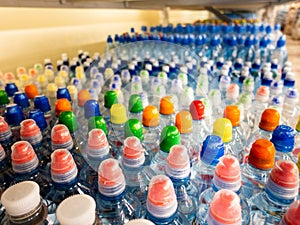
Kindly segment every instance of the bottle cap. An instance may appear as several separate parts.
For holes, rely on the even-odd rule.
[[[232,125],[229,119],[225,118],[219,118],[215,120],[213,127],[213,134],[221,137],[223,142],[226,143],[231,141],[232,139]]]
[[[174,113],[175,113],[175,109],[174,104],[172,97],[173,96],[165,96],[161,98],[160,103],[160,114],[166,115],[170,115]]]
[[[4,160],[6,156],[6,154],[1,144],[0,145],[0,162]]]
[[[64,149],[71,150],[73,147],[73,142],[72,138],[68,129],[65,125],[61,124],[58,124],[53,127],[51,132],[52,150],[55,151],[53,150],[64,148]]]
[[[204,119],[204,118],[205,107],[202,101],[200,100],[194,100],[190,105],[190,112],[192,116],[193,120],[200,120]]]
[[[50,83],[47,85],[46,92],[46,96],[49,98],[56,98],[56,93],[58,88],[56,84],[54,83]]]
[[[88,124],[88,130],[90,131],[95,128],[103,130],[106,135],[108,134],[107,128],[106,127],[106,123],[102,116],[95,116],[90,118],[89,117]]]
[[[143,125],[149,127],[154,127],[159,125],[160,123],[160,118],[158,109],[154,106],[152,105],[147,105],[143,111]]]
[[[233,127],[239,126],[240,124],[240,111],[238,106],[234,105],[229,105],[228,107],[227,105],[224,111],[224,117],[230,120],[231,123]]]
[[[181,111],[177,113],[175,119],[175,125],[181,134],[185,134],[190,133],[193,131],[192,123],[193,121],[191,114],[189,111]]]
[[[12,137],[12,133],[10,127],[5,120],[4,117],[0,116],[0,142],[4,142]]]
[[[116,124],[124,124],[127,120],[126,109],[124,105],[119,103],[115,103],[117,104],[113,104],[110,109],[110,115],[111,115],[110,119],[111,123]]]
[[[291,161],[287,160],[278,160],[277,162],[276,160],[274,167],[271,172],[267,182],[266,189],[267,193],[277,197],[277,198],[289,200],[293,200],[298,196],[299,180],[299,171],[295,163]]]
[[[268,170],[273,168],[274,164],[276,150],[272,142],[268,140],[264,139],[257,139],[252,145],[248,159],[248,163],[255,167],[256,168],[263,170]]]
[[[231,155],[223,155],[225,156],[221,157],[219,162],[216,167],[213,179],[213,183],[214,185],[218,190],[223,189],[229,189],[236,192],[240,189],[241,185],[241,173],[240,166],[239,162],[237,158]]]
[[[7,83],[5,87],[5,91],[9,97],[13,97],[14,96],[15,92],[18,92],[18,89],[15,83]]]
[[[118,100],[116,91],[107,91],[104,96],[104,107],[110,109],[112,105],[118,103]]]
[[[164,127],[161,133],[160,138],[160,149],[165,152],[169,153],[170,150],[173,145],[180,144],[180,134],[176,126],[168,126]]]
[[[39,161],[35,152],[30,143],[26,141],[18,141],[11,147],[12,151],[11,155],[12,161],[12,168],[15,173],[20,173],[22,174],[30,172],[34,170],[38,167],[39,163]]]
[[[141,219],[133,219],[135,220],[131,220],[124,225],[156,225],[150,221],[151,220]]]
[[[8,96],[6,92],[7,91],[1,90],[0,91],[0,104],[1,106],[4,105],[8,104],[9,102]]]
[[[267,102],[269,99],[270,94],[270,90],[269,87],[265,86],[260,86],[257,91],[255,97],[256,100],[262,102]]]
[[[163,175],[158,175],[153,177],[152,178],[149,185],[147,200],[147,211],[152,215],[157,218],[168,218],[172,216],[176,212],[178,204],[175,192],[172,181],[167,176]]]
[[[89,225],[93,225],[95,221],[96,217],[96,205],[95,201],[91,196],[84,194],[78,194],[67,198],[61,202],[57,208],[56,215],[58,220],[61,225],[83,225],[81,224]]]
[[[77,177],[78,171],[74,160],[70,152],[66,149],[56,149],[51,155],[51,178],[53,182],[58,183],[67,183],[72,181]]]
[[[239,86],[237,84],[231,83],[233,84],[230,84],[226,91],[226,98],[229,99],[235,100],[236,99],[239,97]]]
[[[259,128],[263,129],[264,130],[272,132],[279,124],[280,119],[280,115],[278,111],[276,109],[272,109],[268,108],[270,109],[265,109],[261,116],[261,119],[259,124]]]
[[[293,88],[292,88],[290,89],[286,92],[286,94],[284,99],[284,103],[286,104],[297,105],[299,101],[299,94],[297,89]]]
[[[224,145],[220,136],[212,135],[208,135],[204,141],[200,153],[200,160],[209,165],[211,165],[216,166],[219,161],[219,160],[224,154]]]
[[[281,224],[290,225],[300,225],[300,200],[298,200],[292,203],[287,211],[284,216]]]
[[[78,99],[78,91],[76,86],[74,85],[68,85],[67,88],[71,97],[72,100],[74,101]]]
[[[23,121],[22,121],[20,125],[21,126],[20,130],[20,134],[21,140],[26,141],[28,141],[31,145],[35,146],[37,144],[41,143],[41,142],[43,139],[40,129],[37,125],[36,122],[32,119],[27,119]]]
[[[39,95],[34,98],[34,105],[35,109],[38,109],[45,113],[45,112],[49,112],[51,109],[50,104],[48,98],[44,95]]]
[[[36,85],[34,84],[29,84],[25,86],[24,90],[26,94],[29,99],[34,99],[38,94],[39,96],[39,93]]]
[[[83,89],[79,91],[78,94],[78,106],[84,107],[83,106],[85,105],[86,101],[90,100],[91,98],[91,96],[88,90],[84,89]]]
[[[59,119],[59,123],[63,124],[68,128],[70,133],[72,133],[78,129],[78,125],[76,117],[72,111],[65,111],[61,113],[60,112]]]
[[[125,133],[125,137],[135,136],[136,137],[140,140],[142,141],[144,139],[143,132],[143,126],[141,122],[137,119],[131,118],[133,119],[129,119],[125,124],[124,129]]]
[[[25,93],[21,92],[16,92],[13,98],[15,104],[16,104],[22,108],[23,109],[28,108],[30,105],[28,98]]]
[[[233,225],[242,224],[242,213],[239,196],[234,192],[230,190],[223,189],[223,190],[218,191],[215,195],[210,205],[207,221],[209,225],[216,224],[231,224]]]
[[[100,109],[99,105],[97,101],[92,99],[93,100],[87,100],[84,105],[84,115],[86,119],[88,119],[95,116],[101,116]]]
[[[99,129],[92,129],[89,133],[88,138],[88,142],[87,155],[92,158],[102,158],[108,155],[109,153],[109,145],[107,140],[106,135],[103,130]]]
[[[41,131],[44,131],[47,127],[48,125],[44,115],[42,111],[38,109],[33,109],[35,110],[30,110],[28,113],[28,117],[26,118],[31,119],[33,119],[38,126]]]
[[[126,181],[125,183],[125,178],[117,160],[113,159],[105,159],[100,165],[98,171],[98,189],[101,194],[108,197],[114,197],[120,195],[125,189]]]
[[[130,96],[128,108],[129,112],[134,113],[139,113],[143,111],[143,102],[141,96],[138,94],[134,94]]]
[[[251,92],[253,92],[254,88],[254,83],[255,83],[253,78],[252,77],[247,77],[244,81],[243,80],[242,91]]]
[[[127,137],[124,141],[123,153],[122,158],[122,164],[127,167],[134,168],[135,168],[139,167],[143,165],[145,161],[144,149],[140,141],[141,140],[136,137],[132,136],[131,137]],[[132,184],[127,184],[130,185]]]
[[[10,104],[6,106],[5,116],[6,120],[9,125],[18,126],[24,119],[24,115],[22,111],[21,107],[15,104]]]
[[[274,144],[276,151],[281,152],[292,152],[294,148],[294,144],[295,134],[294,129],[286,125],[278,125],[275,129],[272,134],[271,142]]]
[[[25,181],[18,183],[10,187],[3,193],[1,198],[1,202],[5,208],[7,214],[10,216],[16,217],[23,216],[29,213],[38,207],[41,201],[40,193],[40,189],[38,184],[32,181]]]
[[[56,76],[54,79],[54,83],[56,84],[58,88],[65,87],[65,79],[61,76]]]
[[[185,146],[183,145],[175,145],[171,147],[170,151],[166,160],[167,164],[166,169],[166,173],[170,178],[181,179],[187,178],[190,174],[191,173],[190,164],[190,160],[188,152]]]
[[[71,103],[71,97],[69,92],[67,88],[63,87],[64,88],[60,87],[57,89],[57,99],[60,99],[65,98],[69,100]]]
[[[57,99],[56,102],[55,106],[56,110],[56,114],[57,118],[59,116],[61,112],[66,111],[72,111],[72,109],[71,104],[69,100],[65,98],[60,98],[62,99]]]

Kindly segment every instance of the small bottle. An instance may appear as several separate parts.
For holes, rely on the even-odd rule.
[[[78,194],[68,198],[61,202],[61,203],[57,208],[56,215],[58,222],[62,225],[83,225],[81,224],[90,225],[98,225],[102,224],[99,220],[96,215],[96,205],[95,201],[91,196],[83,194]]]
[[[0,116],[4,116],[5,114],[6,105],[9,104],[9,99],[7,94],[4,90],[0,90]]]
[[[125,189],[126,185],[125,178],[117,160],[113,159],[105,159],[100,165],[98,171],[98,191],[96,195],[97,210],[98,216],[102,223],[117,224],[124,224],[130,220],[140,218],[141,208],[141,204],[137,198],[132,194]]]
[[[47,208],[41,199],[40,194],[40,188],[38,184],[32,181],[25,181],[14,185],[8,189],[4,192],[1,198],[1,202],[5,208],[6,212],[6,216],[0,223],[4,225],[17,224],[30,225],[28,224],[45,225],[49,225],[55,223],[48,217]]]
[[[163,128],[163,129],[160,136],[160,148],[159,152],[155,155],[151,162],[150,166],[154,171],[157,174],[165,174],[166,161],[166,157],[167,158],[171,148],[175,145],[180,144],[180,134],[178,130],[175,126],[167,126]]]
[[[175,109],[173,100],[171,96],[165,96],[160,99],[160,110],[159,108],[160,116],[160,123],[162,128],[164,128],[166,126],[170,126],[174,125],[175,119]]]
[[[14,141],[16,141],[20,140],[20,123],[25,119],[21,107],[15,104],[11,104],[7,105],[5,113],[5,118],[8,124],[10,125],[13,136]]]
[[[200,195],[199,200],[199,207],[197,217],[197,221],[201,222],[197,224],[205,224],[205,220],[209,220],[209,212],[208,208],[212,206],[213,200],[219,191],[223,189],[229,190],[236,193],[241,198],[238,198],[240,204],[236,203],[242,208],[242,222],[238,224],[249,225],[250,223],[250,209],[248,204],[244,196],[244,192],[241,180],[242,179],[240,167],[239,163],[236,157],[229,155],[224,155],[220,160],[216,167],[214,175],[212,182],[212,187],[206,190]]]
[[[279,225],[299,225],[300,219],[300,200],[298,200],[292,203],[282,219]]]
[[[139,94],[134,94],[130,96],[128,107],[129,115],[129,119],[133,118],[137,119],[142,122],[143,110],[143,103],[142,99]]]
[[[272,138],[269,140],[273,143],[276,150],[275,161],[279,160],[294,160],[293,154],[292,152],[294,148],[295,134],[295,133],[294,129],[286,125],[278,125],[275,129],[272,134]]]
[[[264,191],[255,195],[249,199],[251,210],[251,217],[253,225],[260,224],[264,224],[269,225],[274,224],[278,224],[292,202],[296,200],[298,196],[299,182],[299,172],[297,166],[291,161],[282,161],[280,160],[276,162],[274,167],[271,172],[267,183]]]
[[[175,191],[171,179],[164,175],[157,175],[152,178],[149,185],[149,189],[147,199],[147,212],[145,218],[149,220],[158,225],[167,225],[171,224],[184,225],[188,225],[189,221],[186,218],[182,213],[178,211],[178,204]]]
[[[104,119],[105,119],[107,126],[109,126],[110,122],[110,110],[113,104],[119,103],[118,102],[118,100],[116,91],[107,91],[104,96],[104,107],[103,111],[101,108],[100,110],[102,113]]]
[[[190,179],[191,172],[189,155],[186,147],[182,145],[176,145],[171,148],[169,155],[166,160],[167,162],[166,170],[166,174],[171,180],[173,184],[177,198],[178,204],[178,211],[185,215],[191,225],[194,221],[196,216],[197,203],[198,191],[197,185]]]
[[[88,132],[89,132],[93,129],[99,129],[103,130],[103,131],[107,137],[108,133],[107,126],[105,121],[103,117],[101,116],[94,116],[96,117],[91,117],[88,121]]]
[[[274,165],[275,160],[275,154],[276,150],[272,142],[268,140],[264,139],[258,139],[253,143],[249,154],[245,160],[245,162],[242,166],[242,175],[243,173],[242,181],[244,189],[244,194],[247,199],[258,193],[263,191],[266,185],[270,172]]]
[[[11,146],[12,146],[14,142],[10,126],[7,123],[4,118],[5,117],[0,116],[0,143],[4,149],[4,150],[6,153],[9,163],[11,160]]]
[[[54,115],[53,114],[51,110],[51,108],[49,100],[45,95],[39,95],[34,98],[34,108],[37,109],[41,110],[43,112],[48,125],[49,126],[50,126],[50,122],[53,118]]]

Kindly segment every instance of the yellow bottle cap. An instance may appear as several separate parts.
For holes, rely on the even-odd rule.
[[[112,68],[106,68],[106,69],[104,73],[104,75],[106,80],[111,78],[114,74],[114,72]]]
[[[110,110],[110,119],[111,123],[116,124],[124,124],[127,120],[126,109],[124,105],[119,103],[112,105],[111,109]]]
[[[64,78],[60,76],[56,76],[54,80],[54,81],[58,88],[63,87],[65,87],[65,79]]]
[[[170,115],[174,113],[175,113],[175,109],[174,104],[172,97],[173,96],[165,96],[161,98],[160,103],[160,113],[164,115]]]
[[[181,111],[176,114],[175,123],[175,125],[178,129],[181,134],[191,133],[192,131],[192,124],[193,120],[190,112],[188,111]]]
[[[77,73],[76,74],[76,78],[78,78],[81,82],[83,85],[86,81],[86,76],[84,72],[79,72]]]
[[[75,70],[75,74],[80,73],[84,73],[84,70],[82,66],[77,66]]]
[[[30,77],[26,74],[21,74],[19,77],[19,82],[21,87],[25,87],[27,84],[31,83],[31,81]]]
[[[67,83],[69,82],[69,75],[67,71],[63,70],[61,70],[60,72],[59,70],[58,76],[62,76],[60,77],[64,78],[66,84]]]
[[[37,76],[37,82],[41,88],[45,88],[48,83],[48,79],[47,78],[44,74],[41,74]]]
[[[296,129],[299,133],[300,131],[300,117],[299,115],[298,121],[296,125]]]
[[[68,85],[67,88],[71,97],[72,101],[76,100],[77,98],[78,93],[77,88],[73,85]]]
[[[231,141],[232,139],[232,125],[230,120],[226,118],[220,118],[216,119],[213,125],[213,134],[221,137],[223,142],[226,143]]]
[[[44,74],[47,78],[49,82],[52,82],[54,78],[54,72],[50,69],[46,69],[44,72]]]
[[[54,83],[50,83],[47,85],[46,92],[46,96],[49,98],[56,98],[56,93],[58,88],[56,84]]]

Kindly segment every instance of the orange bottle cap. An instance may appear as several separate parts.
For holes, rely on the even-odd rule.
[[[61,112],[66,111],[72,111],[72,109],[71,104],[69,100],[65,98],[60,98],[62,99],[58,99],[57,98],[55,107],[56,109],[56,114],[57,118],[59,116]]]
[[[35,84],[29,84],[25,86],[25,90],[24,88],[25,93],[29,99],[33,99],[38,95],[39,95],[38,89],[37,88]]]
[[[232,124],[233,127],[241,125],[240,124],[240,111],[238,107],[239,106],[233,105],[229,105],[228,107],[227,105],[224,111],[224,117],[230,120]]]
[[[165,96],[161,98],[160,103],[160,113],[164,115],[170,115],[174,113],[175,113],[175,109],[174,104],[172,97],[173,96]]]
[[[192,124],[193,120],[190,112],[188,111],[181,111],[176,114],[175,122],[175,126],[178,128],[179,132],[183,134],[190,133],[192,132]]]
[[[260,128],[267,131],[273,131],[279,124],[280,119],[280,115],[278,111],[275,109],[267,108],[269,109],[264,110],[264,112],[262,113],[260,122],[259,127]]]
[[[53,173],[60,174],[64,174],[69,172],[73,170],[76,165],[73,158],[71,154],[68,150],[64,149],[56,149],[51,155],[51,172]]]
[[[82,106],[83,107],[86,101],[90,100],[92,99],[90,94],[88,90],[82,89],[84,90],[80,90],[78,93],[78,106]]]
[[[159,113],[158,109],[154,106],[152,105],[150,105],[146,107],[145,108],[143,111],[143,121],[142,121],[144,126],[152,127],[157,126],[159,125],[160,121]]]

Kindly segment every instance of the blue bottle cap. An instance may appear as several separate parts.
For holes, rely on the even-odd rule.
[[[118,34],[115,34],[114,39],[115,42],[118,42],[119,41],[119,37]]]
[[[18,89],[15,83],[7,83],[5,87],[5,90],[7,94],[9,97],[14,97],[12,96],[16,93],[14,92],[18,92]]]
[[[57,99],[60,99],[65,98],[69,100],[70,102],[72,101],[71,98],[70,94],[67,88],[58,88],[57,91]]]
[[[268,25],[266,28],[266,33],[268,34],[272,33],[272,26]]]
[[[277,48],[280,48],[286,45],[286,39],[285,35],[283,35],[278,39],[277,44]]]
[[[30,105],[28,98],[24,92],[16,92],[13,98],[15,104],[16,104],[22,108],[23,109],[28,108]]]
[[[263,24],[262,23],[259,27],[259,32],[261,32],[261,33],[265,31],[266,30],[266,26]]]
[[[293,88],[295,85],[295,79],[284,79],[284,87]]]
[[[43,131],[47,128],[47,124],[46,120],[42,111],[38,109],[33,109],[35,110],[30,110],[28,113],[28,119],[33,119],[39,127],[41,131]]]
[[[294,129],[289,126],[285,125],[278,125],[273,132],[271,140],[272,143],[274,144],[276,151],[281,152],[291,152],[294,148],[294,144],[295,134]]]
[[[237,45],[237,39],[235,35],[233,35],[229,37],[227,41],[227,44],[232,47]]]
[[[219,161],[219,160],[224,154],[224,144],[222,141],[221,137],[220,137],[216,135],[208,135],[203,143],[201,152],[200,153],[200,158],[205,164],[216,166]]]
[[[253,37],[249,36],[248,36],[245,41],[244,45],[246,46],[244,47],[249,47],[253,45]]]
[[[263,48],[267,47],[267,46],[269,42],[268,38],[265,36],[266,37],[262,37],[259,44],[261,48]]]
[[[38,95],[40,96],[36,96],[34,100],[34,105],[35,109],[38,109],[45,113],[46,112],[47,112],[51,111],[51,107],[48,99],[45,95]]]
[[[92,99],[93,100],[89,100],[85,102],[84,107],[84,115],[86,119],[89,119],[90,117],[97,116],[101,116],[99,105],[97,101]]]
[[[130,29],[131,34],[132,33],[136,32],[135,31],[135,30],[132,26]]]
[[[147,32],[147,26],[142,26],[141,29],[143,32]]]
[[[275,23],[274,30],[280,30],[281,29],[281,25],[277,23],[276,25]]]
[[[218,35],[214,35],[216,36],[213,36],[210,42],[211,47],[212,46],[216,46],[220,44],[220,39]]]
[[[113,41],[112,37],[110,36],[112,35],[108,35],[107,39],[107,43],[112,43]]]
[[[17,126],[21,125],[20,124],[24,119],[24,115],[22,111],[21,107],[16,104],[10,104],[6,106],[5,116],[6,120],[9,125]]]

